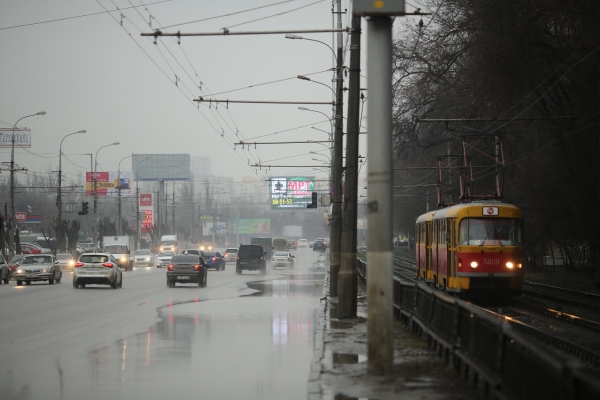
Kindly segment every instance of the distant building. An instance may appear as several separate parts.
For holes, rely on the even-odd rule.
[[[210,157],[206,157],[194,155],[190,155],[190,169],[193,174],[193,176],[197,178],[211,175],[211,169],[210,167],[211,161]]]

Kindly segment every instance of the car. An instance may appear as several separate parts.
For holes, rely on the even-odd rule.
[[[316,238],[313,244],[313,251],[322,250],[324,250],[323,251],[327,249],[327,246],[324,238]]]
[[[224,253],[223,256],[225,263],[229,263],[233,262],[235,263],[237,259],[238,249],[236,248],[227,248]]]
[[[9,262],[8,265],[11,277],[13,277],[14,279],[14,275],[19,266],[21,262],[21,260],[24,256],[24,254],[20,254],[22,255],[14,255]]]
[[[134,258],[133,262],[135,267],[140,267],[144,266],[149,267],[153,266],[153,256],[149,249],[144,249],[140,250],[136,250],[134,254]]]
[[[167,266],[171,261],[172,257],[176,255],[175,251],[161,251],[157,257],[157,262],[156,264],[157,268],[162,268],[162,266]]]
[[[57,254],[56,257],[58,262],[61,269],[62,270],[73,270],[75,265],[75,258],[70,254]]]
[[[298,243],[296,241],[290,240],[288,242],[288,246],[289,250],[297,250],[298,246]]]
[[[213,268],[217,270],[224,270],[225,268],[225,261],[222,254],[220,252],[210,251],[205,251],[203,252],[206,262],[207,268]]]
[[[296,258],[288,252],[275,252],[272,257],[271,260],[271,264],[274,269],[278,268],[279,267],[287,268],[288,267],[293,268],[294,261],[293,258]]]
[[[42,254],[42,250],[39,246],[28,243],[23,243],[19,246],[21,246],[21,251],[24,252],[28,252],[28,254]]]
[[[10,279],[10,271],[8,263],[7,263],[2,255],[0,255],[0,282],[5,283],[3,284],[8,284]]]
[[[202,256],[194,254],[179,254],[172,257],[171,262],[167,267],[166,275],[167,285],[169,287],[175,287],[176,283],[195,283],[200,287],[207,287],[207,269],[205,260]]]
[[[308,243],[307,239],[299,239],[297,246],[298,247],[309,247],[309,241]]]
[[[315,241],[310,241],[308,244],[308,246],[309,248],[313,248],[314,242]]]
[[[266,274],[266,261],[264,255],[268,253],[266,252],[261,245],[240,245],[236,262],[236,274],[242,274],[242,270],[260,271],[261,276]]]
[[[203,243],[199,244],[199,250],[204,251],[211,251],[215,248],[214,247],[212,243]]]
[[[118,266],[117,261],[114,256],[109,253],[84,253],[79,258],[75,265],[73,273],[73,288],[85,288],[88,284],[107,285],[114,289],[122,288],[123,282],[123,276],[121,268]]]
[[[56,257],[50,254],[39,254],[35,255],[24,255],[20,262],[20,264],[16,271],[14,276],[18,287],[21,286],[24,281],[28,286],[33,282],[44,281],[48,281],[48,284],[61,283],[62,273]]]

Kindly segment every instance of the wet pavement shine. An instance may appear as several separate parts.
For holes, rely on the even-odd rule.
[[[10,352],[13,362],[4,355],[0,361],[1,382],[0,399],[163,399],[167,398],[242,399],[306,399],[319,299],[323,290],[323,273],[312,270],[318,255],[308,251],[298,251],[294,270],[269,270],[265,277],[250,273],[237,276],[231,264],[224,272],[209,271],[208,287],[217,286],[212,292],[185,284],[169,290],[164,283],[164,272],[150,270],[141,285],[156,283],[158,291],[163,294],[137,304],[140,314],[137,320],[135,310],[115,319],[118,325],[86,330],[86,318],[64,320],[63,337],[45,343],[43,325],[25,341],[16,340]],[[154,322],[145,329],[126,335],[106,335],[113,328],[125,333],[127,324],[137,327],[149,318],[143,306],[154,305]],[[72,289],[68,279],[68,287],[62,283],[60,290],[68,290],[80,297],[88,290]],[[52,311],[59,321],[62,312],[58,306]],[[107,290],[99,293],[103,296],[120,292]],[[95,299],[93,307],[102,307],[102,300]],[[54,288],[38,287],[40,293]],[[0,335],[5,329],[6,320],[0,327]]]

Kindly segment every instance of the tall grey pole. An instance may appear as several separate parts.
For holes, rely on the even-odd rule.
[[[361,17],[353,15],[350,50],[348,108],[346,151],[346,165],[345,176],[342,231],[341,236],[340,269],[338,279],[338,318],[355,317],[357,312],[357,277],[356,264],[357,242],[357,213],[358,171],[359,142],[360,86],[360,65]]]
[[[334,190],[333,199],[331,231],[330,256],[330,296],[334,297],[338,297],[338,276],[340,265],[341,232],[342,222],[342,188],[343,134],[343,36],[340,31],[337,38],[337,66],[336,71],[337,75],[336,90],[336,105],[334,141],[334,153],[333,162],[334,166],[333,177],[333,186]],[[342,24],[341,11],[341,0],[337,0],[338,29],[341,29]]]
[[[97,157],[100,150],[106,147],[115,145],[119,145],[119,142],[114,142],[114,143],[103,146],[98,149],[95,156],[94,169],[93,183],[94,191],[94,231],[93,229],[94,235],[94,252],[98,252],[98,239],[99,239],[97,211],[97,203],[98,199],[97,192]]]
[[[139,184],[137,178],[136,181],[136,222],[137,220],[136,226],[137,244],[137,248],[140,249],[141,248],[140,231],[140,217],[139,219],[140,211],[140,207]]]
[[[368,372],[374,374],[391,373],[393,369],[393,260],[392,237],[392,74],[392,20],[388,17],[372,17],[368,20],[367,55],[367,74],[369,94],[368,113],[368,184],[368,238],[367,269],[368,335]]]

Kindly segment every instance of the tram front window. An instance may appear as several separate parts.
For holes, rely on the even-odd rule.
[[[464,245],[494,245],[496,244],[504,246],[520,246],[522,241],[521,234],[521,227],[519,219],[499,218],[466,218],[461,220],[459,228],[459,244]]]

